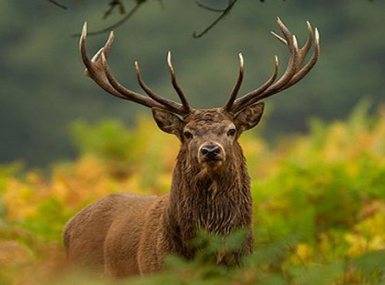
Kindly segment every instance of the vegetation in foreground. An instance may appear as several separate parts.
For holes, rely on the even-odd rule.
[[[346,122],[336,122],[329,125],[316,121],[311,122],[311,131],[307,136],[295,137],[282,137],[276,147],[269,147],[266,142],[250,133],[245,133],[241,141],[247,159],[252,182],[252,191],[254,202],[255,253],[246,259],[243,267],[229,270],[212,265],[209,253],[220,247],[232,248],[238,245],[242,235],[235,234],[227,239],[225,244],[214,237],[202,237],[201,241],[206,245],[196,260],[187,262],[174,257],[168,258],[166,271],[158,275],[127,280],[121,280],[122,284],[348,284],[384,284],[385,280],[385,110],[379,111],[375,117],[368,117],[366,108],[361,104]],[[79,159],[73,162],[53,164],[48,175],[34,170],[23,171],[18,163],[1,166],[0,171],[0,284],[106,284],[110,282],[88,274],[70,272],[66,265],[61,240],[61,231],[66,221],[83,206],[110,193],[120,192],[153,193],[160,195],[169,191],[172,171],[178,148],[177,139],[159,132],[152,121],[146,118],[139,118],[135,130],[127,130],[117,121],[106,121],[94,126],[79,122],[73,123],[73,137],[81,153]]]

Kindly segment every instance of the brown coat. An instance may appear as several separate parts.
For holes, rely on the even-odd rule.
[[[227,235],[233,230],[242,228],[248,231],[247,240],[240,251],[231,255],[231,263],[238,263],[241,255],[251,252],[252,246],[251,224],[252,208],[249,186],[249,178],[247,174],[243,158],[240,151],[241,165],[237,168],[229,167],[222,172],[204,173],[199,168],[186,171],[187,166],[179,159],[174,172],[173,183],[171,193],[162,197],[116,194],[111,195],[89,206],[83,210],[68,223],[64,232],[64,240],[69,260],[76,263],[100,268],[109,276],[119,277],[133,274],[160,271],[165,256],[169,254],[177,254],[186,258],[193,258],[196,250],[190,243],[195,238],[199,230],[205,230],[213,233]],[[229,263],[230,258],[222,256],[218,258],[218,263]],[[182,149],[179,157],[185,156]]]

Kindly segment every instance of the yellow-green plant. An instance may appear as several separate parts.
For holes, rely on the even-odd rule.
[[[309,134],[290,138],[283,137],[276,146],[272,147],[265,141],[250,134],[243,136],[242,141],[252,178],[252,192],[254,200],[254,225],[256,244],[255,252],[245,260],[242,267],[229,270],[215,266],[207,258],[211,248],[224,245],[214,238],[209,238],[197,260],[187,261],[172,256],[168,260],[166,270],[159,275],[121,282],[125,284],[293,284],[380,284],[384,282],[385,248],[385,112],[381,109],[376,116],[369,117],[363,104],[355,110],[347,121],[327,124],[317,121],[312,122]],[[79,158],[72,162],[54,164],[47,175],[35,170],[23,170],[17,163],[0,167],[0,284],[53,284],[52,275],[58,284],[103,284],[110,281],[91,279],[85,274],[61,274],[64,260],[61,241],[61,231],[66,221],[77,211],[86,204],[110,193],[121,192],[152,193],[160,195],[170,188],[171,174],[178,148],[176,139],[161,133],[148,118],[139,118],[135,129],[127,129],[117,121],[107,121],[94,125],[76,122],[73,127],[73,137],[80,151]],[[239,244],[239,235],[230,239],[226,246]]]

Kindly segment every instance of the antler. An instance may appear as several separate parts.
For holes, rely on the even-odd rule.
[[[132,101],[150,108],[156,107],[169,110],[174,113],[182,115],[186,115],[190,113],[191,109],[184,94],[177,83],[174,70],[171,61],[171,54],[169,51],[167,60],[173,85],[178,95],[181,100],[182,104],[178,103],[155,94],[143,81],[140,71],[138,61],[134,62],[138,83],[148,96],[143,95],[129,89],[120,84],[113,75],[107,63],[107,58],[113,42],[114,36],[113,32],[111,32],[104,46],[90,59],[87,55],[85,44],[87,33],[87,23],[84,23],[79,45],[82,59],[85,66],[85,74],[95,81],[103,89],[114,96],[127,100]]]
[[[241,84],[243,76],[243,59],[241,54],[239,55],[240,59],[240,73],[236,84],[224,109],[232,113],[237,113],[248,106],[268,97],[280,92],[290,87],[306,76],[306,75],[313,67],[317,61],[320,55],[319,33],[316,27],[313,33],[313,29],[309,22],[307,22],[308,34],[306,42],[302,48],[298,48],[297,40],[295,35],[292,35],[288,29],[277,16],[277,23],[284,37],[282,37],[273,32],[272,33],[275,37],[283,43],[288,46],[290,54],[290,58],[286,69],[282,76],[276,81],[279,66],[278,57],[275,56],[273,73],[267,81],[257,89],[253,90],[242,97],[235,100]],[[310,60],[305,65],[304,63],[306,56],[311,48],[314,42],[314,53]]]

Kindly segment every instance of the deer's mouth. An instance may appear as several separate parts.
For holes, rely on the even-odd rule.
[[[203,168],[209,169],[211,170],[215,170],[219,168],[223,165],[224,159],[220,157],[217,157],[213,158],[205,158],[201,160],[201,164]]]
[[[222,153],[217,153],[219,154],[200,155],[198,159],[200,163],[206,166],[216,166],[221,165],[224,161],[224,154]]]

